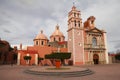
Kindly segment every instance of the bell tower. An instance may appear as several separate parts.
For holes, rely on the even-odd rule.
[[[82,22],[80,10],[79,12],[73,4],[73,6],[71,10],[68,14],[68,31],[67,29],[68,35],[68,51],[72,53],[71,61],[72,60],[73,61],[73,65],[79,65],[84,64],[84,44],[83,31]]]

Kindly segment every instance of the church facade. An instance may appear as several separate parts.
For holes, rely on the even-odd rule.
[[[77,65],[82,64],[101,64],[108,63],[108,57],[106,37],[106,32],[103,30],[101,30],[95,27],[95,18],[94,16],[90,16],[84,23],[85,24],[82,24],[82,20],[80,11],[77,10],[75,6],[73,6],[71,11],[68,14],[68,32],[67,30],[68,34],[68,52],[72,52],[72,57],[71,59],[73,60],[73,64]]]
[[[44,35],[42,29],[41,32],[37,35],[33,41],[34,41],[34,45],[32,46],[27,46],[27,48],[26,49],[22,49],[22,44],[20,49],[18,52],[18,65],[22,64],[26,64],[25,60],[23,58],[25,55],[32,56],[31,64],[35,64],[38,65],[38,57],[43,57],[44,59],[45,54],[49,54],[53,52],[71,52],[72,54],[70,61],[74,62],[73,63],[73,65],[77,65],[92,64],[104,64],[108,63],[108,57],[106,37],[106,32],[103,30],[99,30],[101,29],[96,28],[95,23],[95,18],[94,16],[90,16],[84,23],[83,25],[82,21],[81,14],[79,10],[78,11],[74,5],[71,10],[68,14],[68,31],[67,29],[68,37],[68,41],[65,41],[65,37],[61,31],[60,32],[59,25],[56,25],[55,31],[51,34],[50,39],[50,41],[45,34]],[[50,61],[45,59],[41,62],[44,64],[48,63],[47,64],[51,65],[51,63]],[[67,63],[69,61],[68,59]]]

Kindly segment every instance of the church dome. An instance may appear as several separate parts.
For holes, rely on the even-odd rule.
[[[58,25],[56,25],[56,29],[55,30],[51,36],[64,36],[62,32],[60,30]]]
[[[42,29],[41,32],[37,35],[35,39],[47,39],[47,40],[49,39],[45,36],[47,35],[44,35]]]

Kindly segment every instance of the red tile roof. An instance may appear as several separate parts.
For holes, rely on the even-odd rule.
[[[109,56],[115,56],[117,54],[109,54]]]
[[[37,54],[39,53],[35,50],[20,50],[18,51],[23,52],[27,54],[27,53],[32,54]]]
[[[66,44],[67,42],[68,41],[64,41],[62,42],[58,42],[58,44],[63,45],[61,44]]]

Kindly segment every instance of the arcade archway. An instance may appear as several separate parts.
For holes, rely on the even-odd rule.
[[[93,60],[94,64],[99,64],[99,58],[98,54],[94,54],[93,56]]]

